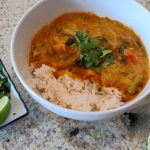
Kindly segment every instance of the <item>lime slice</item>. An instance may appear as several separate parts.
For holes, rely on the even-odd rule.
[[[10,102],[9,98],[6,96],[2,96],[4,97],[0,98],[0,124],[4,122],[8,116],[9,114],[11,105]]]

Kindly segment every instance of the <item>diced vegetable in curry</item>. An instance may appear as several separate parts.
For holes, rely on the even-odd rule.
[[[55,76],[58,77],[66,73],[73,78],[77,78],[83,80],[89,79],[93,82],[97,82],[99,86],[110,87],[114,87],[118,89],[122,92],[124,102],[131,100],[141,92],[148,80],[149,76],[149,62],[147,54],[144,46],[142,42],[138,36],[134,32],[134,31],[121,23],[120,22],[103,17],[99,17],[94,14],[90,13],[85,13],[72,13],[64,14],[57,18],[51,23],[46,26],[38,32],[32,41],[29,61],[30,65],[32,65],[36,68],[41,67],[42,63],[56,68]]]

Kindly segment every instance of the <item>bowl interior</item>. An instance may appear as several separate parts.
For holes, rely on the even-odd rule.
[[[39,3],[28,11],[23,17],[17,26],[13,35],[11,43],[11,53],[13,65],[16,72],[20,80],[24,86],[31,90],[29,85],[27,85],[27,81],[31,75],[28,68],[28,57],[30,45],[32,39],[36,32],[56,17],[63,13],[69,12],[82,11],[86,11],[95,13],[100,16],[106,16],[120,21],[129,26],[133,28],[136,33],[140,36],[147,50],[149,58],[150,60],[150,29],[149,31],[150,23],[150,13],[141,6],[135,2],[130,0],[123,1],[117,0],[109,1],[111,0],[86,0],[86,4],[84,0],[54,0],[56,1],[50,0],[46,0]],[[137,99],[141,98],[148,93],[148,89],[150,89],[150,80],[142,93],[139,95]]]

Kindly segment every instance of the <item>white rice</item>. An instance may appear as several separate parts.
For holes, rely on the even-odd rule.
[[[61,106],[75,110],[82,111],[95,111],[112,109],[120,106],[124,104],[124,102],[122,102],[122,96],[120,91],[114,88],[109,88],[103,87],[100,89],[98,89],[96,83],[92,83],[88,80],[83,81],[81,80],[73,79],[66,74],[57,78],[52,74],[55,72],[55,69],[51,67],[42,64],[41,68],[39,68],[33,71],[34,76],[31,83],[32,83],[32,87],[40,91],[42,97],[50,101],[51,102]]]

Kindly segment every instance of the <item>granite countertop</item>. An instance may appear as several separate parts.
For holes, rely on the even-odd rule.
[[[48,111],[35,102],[28,94],[20,83],[15,74],[12,67],[9,50],[10,39],[15,26],[22,15],[26,11],[39,0],[0,0],[0,57],[4,63],[13,79],[18,89],[25,101],[31,113],[26,117],[14,123],[7,127],[0,130],[0,150],[62,150],[104,150],[146,150],[147,138],[150,133],[150,106],[138,109],[138,115],[123,115],[106,121],[88,122],[75,121],[60,117]],[[138,0],[143,5],[150,10],[150,0]]]

